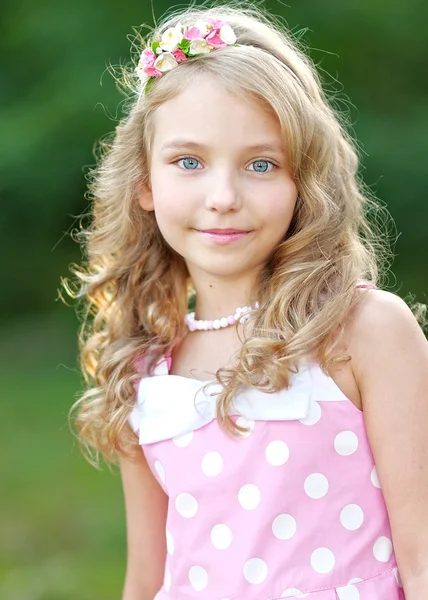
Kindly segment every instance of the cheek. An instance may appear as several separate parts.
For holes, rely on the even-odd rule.
[[[170,235],[188,228],[194,227],[195,223],[196,215],[201,211],[201,196],[196,189],[195,183],[192,183],[176,172],[169,165],[155,169],[152,178],[152,188],[154,211],[159,228],[166,238]]]
[[[177,188],[166,185],[165,180],[162,182],[153,181],[152,187],[154,210],[155,217],[160,231],[166,242],[175,250],[179,252],[181,247],[183,230],[190,225],[192,212],[189,208],[188,203]]]
[[[283,185],[271,190],[271,193],[267,195],[264,213],[268,218],[269,223],[275,227],[279,232],[287,230],[292,219],[297,201],[298,193],[297,187],[290,179],[285,186]]]
[[[182,199],[180,196],[180,191],[177,187],[170,184],[167,177],[162,177],[162,173],[156,173],[152,180],[152,189],[154,209],[157,220],[167,223],[171,221],[173,223],[180,215],[183,210],[183,204]]]

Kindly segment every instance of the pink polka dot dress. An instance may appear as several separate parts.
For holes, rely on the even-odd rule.
[[[363,415],[316,363],[302,362],[288,389],[270,395],[252,388],[243,388],[234,399],[233,419],[248,429],[243,437],[229,437],[219,426],[215,416],[216,382],[209,383],[169,374],[169,360],[163,359],[152,374],[139,382],[137,403],[130,417],[151,470],[169,498],[166,532],[167,553],[164,582],[155,600],[272,600],[282,598],[308,598],[315,600],[404,600],[395,559],[388,516],[364,425]]]

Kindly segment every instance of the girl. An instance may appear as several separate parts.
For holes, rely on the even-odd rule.
[[[132,91],[128,112],[93,176],[93,223],[84,234],[88,260],[86,269],[74,269],[81,283],[74,294],[88,301],[82,339],[82,364],[90,388],[77,403],[76,424],[85,447],[120,459],[127,516],[128,560],[123,600],[262,600],[303,596],[316,600],[420,600],[428,595],[428,344],[411,310],[396,295],[377,289],[379,268],[387,255],[381,238],[365,215],[376,206],[357,177],[356,148],[323,93],[314,67],[285,31],[258,10],[218,7],[185,10],[163,22],[138,49],[136,70],[124,71],[121,83]],[[187,315],[189,300],[196,305]]]

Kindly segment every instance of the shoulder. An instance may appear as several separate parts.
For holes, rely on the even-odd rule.
[[[366,290],[361,293],[359,298],[349,317],[347,324],[347,335],[350,346],[353,350],[359,353],[368,349],[369,344],[371,350],[383,347],[395,341],[401,344],[407,340],[411,340],[415,335],[419,338],[422,331],[415,317],[406,302],[396,295],[390,292],[379,290]]]
[[[401,328],[407,329],[410,326],[419,326],[411,310],[405,302],[398,296],[390,292],[376,289],[377,290],[365,290],[360,293],[359,298],[350,316],[349,324],[353,335],[363,339],[370,337],[374,337],[379,333],[392,334]]]
[[[428,358],[428,343],[421,328],[411,310],[405,302],[395,294],[380,290],[369,290],[361,293],[359,298],[348,319],[345,327],[348,351],[351,356],[353,372],[359,388],[362,392],[371,380],[378,380],[395,375],[396,369],[404,376],[406,372],[410,373],[414,369],[423,368]]]

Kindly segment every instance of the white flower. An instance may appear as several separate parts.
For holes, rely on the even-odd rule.
[[[191,41],[188,53],[190,56],[200,54],[206,54],[210,52],[211,48],[204,39],[198,38],[196,38]]]
[[[201,33],[201,36],[204,37],[211,31],[213,27],[212,26],[208,21],[204,21],[200,19],[198,20],[197,20],[194,26],[198,28]]]
[[[182,25],[178,23],[175,27],[167,29],[162,35],[160,43],[160,46],[164,51],[171,52],[178,48],[178,44],[183,40]]]
[[[174,56],[169,52],[163,52],[156,60],[153,66],[162,72],[168,71],[177,66],[177,62]]]
[[[135,69],[135,72],[139,79],[142,85],[144,85],[147,81],[149,79],[149,75],[139,66]]]
[[[222,41],[228,45],[234,44],[236,41],[236,36],[231,26],[227,24],[226,24],[221,27],[219,32],[219,36]]]

